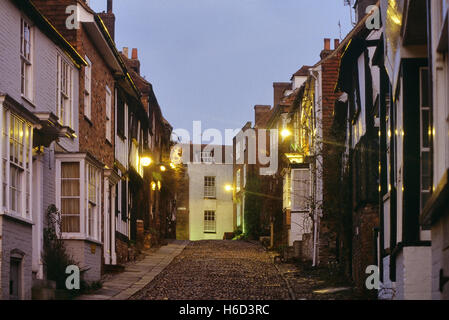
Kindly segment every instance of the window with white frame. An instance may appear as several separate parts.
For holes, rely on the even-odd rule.
[[[290,173],[288,173],[284,176],[283,183],[283,208],[285,209],[289,209],[291,205],[291,180]]]
[[[215,177],[210,176],[206,176],[205,178],[204,176],[204,198],[208,198],[215,199],[216,197],[216,192]]]
[[[98,235],[97,232],[98,215],[99,191],[100,184],[98,170],[94,166],[87,164],[87,170],[88,198],[87,224],[87,235],[92,238],[96,239]]]
[[[95,240],[100,240],[100,203],[101,174],[101,170],[81,156],[75,157],[62,155],[57,161],[57,204],[60,208],[62,217],[61,230],[64,234],[70,234],[89,238]]]
[[[430,105],[428,78],[428,67],[420,68],[420,118],[421,122],[420,129],[421,142],[420,140],[421,162],[421,209],[422,211],[431,195],[432,189],[432,162],[431,151],[432,125]]]
[[[92,74],[92,66],[90,61],[86,55],[85,59],[88,64],[89,65],[85,66],[84,73],[84,87],[85,85],[84,92],[84,114],[89,120],[91,117],[91,109],[92,99],[91,92],[92,78],[91,80]]]
[[[1,114],[2,118],[2,124],[1,175],[2,186],[1,207],[7,213],[29,219],[31,218],[31,166],[32,130],[32,126],[25,120],[6,109],[3,109]]]
[[[80,233],[80,198],[81,194],[80,189],[81,184],[80,167],[80,162],[65,162],[61,164],[61,207],[62,223],[61,221],[62,232],[73,233]]]
[[[111,91],[107,85],[106,87],[106,139],[110,142],[112,142],[112,138],[111,137],[112,133],[111,132],[112,128],[111,124],[112,120],[112,95]]]
[[[215,211],[213,211],[207,210],[209,211],[204,211],[204,233],[216,233],[216,216]]]
[[[236,172],[236,192],[240,192],[241,188],[241,169],[238,169]]]
[[[201,161],[204,163],[213,163],[214,161],[214,155],[213,151],[205,151],[201,152]]]
[[[26,20],[22,18],[21,21],[21,44],[20,48],[21,62],[21,93],[26,99],[32,100],[32,29],[30,25]]]
[[[306,212],[310,209],[311,199],[311,171],[307,168],[302,168],[300,169],[294,169],[291,171],[292,179],[291,183],[292,187],[292,192],[291,201],[292,211],[299,211]]]
[[[68,127],[72,127],[72,117],[73,113],[72,98],[72,68],[68,62],[60,55],[58,55],[57,62],[57,115],[59,119],[60,124]]]

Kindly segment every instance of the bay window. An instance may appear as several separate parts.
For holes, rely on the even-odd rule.
[[[1,188],[0,207],[5,213],[27,219],[31,218],[30,206],[31,208],[31,194],[30,190],[31,180],[31,168],[32,128],[30,123],[5,108],[2,108],[1,115],[2,130],[1,151]]]
[[[101,188],[101,170],[99,166],[93,164],[85,154],[61,154],[57,156],[56,165],[57,170],[56,181],[56,191],[57,205],[61,211],[61,226],[64,237],[71,237],[88,238],[94,240],[100,241],[100,214],[101,210],[100,206]]]

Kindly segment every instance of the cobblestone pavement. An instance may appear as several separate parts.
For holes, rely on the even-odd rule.
[[[201,241],[190,243],[179,256],[174,259],[171,264],[167,267],[149,284],[130,298],[136,300],[144,299],[153,300],[242,300],[284,300],[290,298],[286,283],[274,265],[272,259],[262,246],[243,241]]]
[[[311,263],[291,263],[278,264],[277,267],[285,279],[287,279],[290,288],[293,293],[294,299],[299,300],[372,300],[374,297],[358,291],[354,287],[351,283],[341,275],[336,272],[324,267],[318,268],[311,267]]]

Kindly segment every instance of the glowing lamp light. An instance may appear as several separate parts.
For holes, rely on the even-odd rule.
[[[158,181],[157,184],[158,190],[161,190],[161,181]]]
[[[151,184],[151,188],[154,192],[155,191],[157,186],[155,182],[153,181]]]
[[[160,166],[160,171],[163,172],[164,172],[168,169],[163,165]]]
[[[287,138],[292,135],[291,131],[287,129],[283,129],[281,132],[281,136],[284,138]]]
[[[230,192],[234,189],[233,188],[232,185],[228,185],[230,184],[226,185],[225,186],[225,191]]]
[[[173,169],[177,168],[175,167],[177,166],[173,163],[170,163],[170,167]]]
[[[141,158],[141,165],[145,167],[147,167],[151,165],[152,161],[152,160],[149,156],[145,156]]]

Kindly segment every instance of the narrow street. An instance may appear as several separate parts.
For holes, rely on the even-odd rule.
[[[286,284],[274,265],[269,255],[262,246],[243,241],[201,241],[190,243],[179,256],[150,283],[130,299],[137,300],[143,299],[152,300],[251,300],[281,300],[290,299],[289,292]]]

